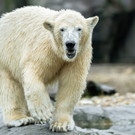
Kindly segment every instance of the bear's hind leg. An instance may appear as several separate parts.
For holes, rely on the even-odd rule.
[[[5,122],[7,126],[11,127],[18,126],[26,125],[32,123],[34,123],[34,119],[31,117],[29,115],[25,99],[22,86],[15,80],[12,77],[8,72],[2,70],[1,72],[0,70],[0,102],[4,119]]]

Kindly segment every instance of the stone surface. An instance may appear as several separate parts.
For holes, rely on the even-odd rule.
[[[131,105],[133,106],[125,106],[107,107],[101,107],[87,106],[83,106],[77,107],[74,113],[74,117],[76,124],[77,125],[84,128],[95,128],[92,130],[97,131],[98,131],[99,135],[103,133],[103,134],[110,133],[106,135],[113,134],[117,134],[117,133],[121,135],[135,135],[135,105]],[[98,130],[94,129],[97,128],[98,128]],[[100,129],[102,130],[99,130]]]
[[[2,113],[0,113],[0,135],[55,135],[53,134],[58,135],[61,133],[56,133],[52,132],[48,129],[48,125],[41,125],[39,124],[35,125],[31,125],[20,127],[8,128],[4,125],[2,117]],[[60,134],[63,135],[76,135],[80,134],[81,135],[85,135],[86,131],[87,130],[83,130],[83,128],[80,132],[80,128],[78,128],[76,127],[73,132],[63,133]],[[87,131],[88,132],[90,133],[90,131]]]
[[[5,126],[4,125],[2,121],[2,116],[0,112],[0,135],[61,135],[59,134],[64,135],[135,135],[135,106],[129,106],[109,107],[104,107],[84,106],[80,106],[82,107],[77,107],[75,108],[74,117],[76,124],[77,125],[82,126],[80,127],[76,126],[74,130],[75,131],[64,133],[56,133],[49,131],[48,126],[49,125],[31,125],[20,127],[12,128],[8,128]]]

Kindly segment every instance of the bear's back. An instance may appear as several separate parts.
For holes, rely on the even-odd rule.
[[[21,43],[22,45],[24,41],[26,46],[27,42],[34,39],[34,40],[38,37],[48,31],[45,31],[44,26],[43,28],[43,23],[47,20],[53,20],[55,15],[59,12],[52,10],[41,7],[33,6],[29,6],[31,7],[25,7],[18,9],[6,14],[4,14],[0,20],[0,47],[4,45],[4,43],[15,41],[17,42],[19,38],[21,41],[20,40],[18,45]],[[21,39],[23,38],[23,40]],[[20,46],[22,46],[21,44]]]
[[[19,66],[20,68],[20,62],[25,55],[27,55],[27,52],[32,50],[34,46],[38,46],[43,45],[43,44],[46,40],[50,40],[48,38],[49,33],[50,34],[43,26],[44,21],[53,19],[53,17],[59,12],[48,9],[41,7],[33,6],[29,6],[31,7],[24,7],[13,11],[9,13],[4,14],[0,19],[0,68],[4,66],[16,76],[21,72]]]

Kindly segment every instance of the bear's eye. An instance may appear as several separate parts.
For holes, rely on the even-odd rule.
[[[64,28],[60,28],[60,31],[63,32],[66,30]]]
[[[82,28],[78,27],[77,30],[78,31],[82,31]]]

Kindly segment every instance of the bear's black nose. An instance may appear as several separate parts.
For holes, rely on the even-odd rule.
[[[74,46],[75,46],[75,42],[73,41],[67,41],[66,44],[67,49],[69,50],[73,50]]]

